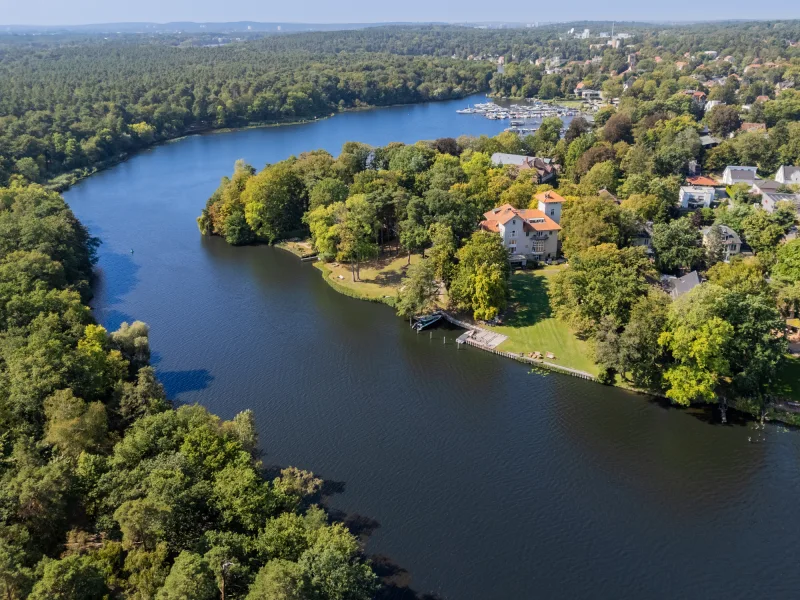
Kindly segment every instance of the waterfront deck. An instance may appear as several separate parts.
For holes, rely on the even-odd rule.
[[[508,338],[505,335],[481,329],[469,329],[457,339],[457,343],[465,343],[469,340],[481,346],[493,349],[503,343]]]

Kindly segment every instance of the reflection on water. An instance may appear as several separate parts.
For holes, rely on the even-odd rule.
[[[266,463],[312,469],[328,481],[331,507],[368,539],[368,550],[393,582],[447,598],[480,600],[539,597],[791,597],[799,584],[793,550],[800,528],[793,516],[800,489],[797,460],[800,437],[768,428],[764,444],[748,444],[749,426],[718,426],[627,392],[568,377],[533,375],[522,365],[453,344],[453,330],[417,335],[386,306],[351,300],[332,291],[312,265],[268,247],[234,248],[199,235],[194,220],[221,177],[242,157],[258,167],[321,146],[336,153],[345,140],[379,143],[501,131],[504,123],[455,114],[455,109],[480,100],[473,100],[345,114],[311,125],[196,136],[156,148],[81,183],[65,195],[75,211],[102,240],[95,305],[97,317],[110,327],[135,318],[149,322],[156,367],[170,394],[181,402],[200,402],[227,419],[247,407],[255,411]]]

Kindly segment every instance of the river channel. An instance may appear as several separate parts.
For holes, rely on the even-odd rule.
[[[103,241],[94,308],[98,319],[110,329],[137,318],[150,324],[154,364],[172,399],[186,403],[199,402],[226,419],[249,407],[255,411],[266,464],[293,465],[313,471],[332,483],[329,503],[367,536],[367,552],[386,557],[413,590],[449,599],[608,598],[796,598],[800,582],[795,551],[800,534],[797,506],[800,498],[800,434],[772,425],[761,431],[745,421],[720,426],[709,412],[674,409],[644,397],[567,376],[530,374],[526,366],[453,343],[458,332],[443,330],[417,335],[386,306],[357,301],[335,293],[312,266],[269,246],[237,248],[199,235],[194,218],[238,157],[258,167],[320,147],[336,154],[346,140],[376,144],[470,134],[497,134],[508,123],[454,113],[482,97],[467,100],[348,113],[310,124],[194,136],[156,147],[76,185],[64,195],[79,218]]]

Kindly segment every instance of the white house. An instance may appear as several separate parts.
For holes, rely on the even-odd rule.
[[[732,229],[724,225],[719,225],[724,251],[724,261],[728,262],[732,256],[740,253],[742,241],[738,234]],[[708,246],[710,242],[709,235],[713,227],[706,227],[701,230],[703,237],[703,242],[704,246]]]
[[[715,196],[715,188],[710,186],[693,186],[680,186],[679,199],[681,209],[688,210],[695,210],[702,207],[710,208]]]
[[[773,213],[775,211],[777,203],[782,202],[789,202],[794,206],[799,218],[800,216],[800,194],[767,193],[763,193],[761,197],[761,205],[764,210],[769,213]]]
[[[561,228],[555,221],[546,215],[543,211],[535,209],[515,209],[509,203],[484,213],[485,220],[480,223],[481,229],[499,234],[505,247],[510,254],[528,256],[541,260],[557,257],[558,249],[558,232]]]
[[[582,99],[587,100],[598,100],[602,99],[602,92],[597,90],[589,89],[585,88],[580,91],[580,95]]]
[[[733,185],[739,183],[745,183],[752,184],[757,177],[757,167],[747,166],[727,166],[724,172],[723,171],[722,182],[726,185]]]
[[[782,165],[778,170],[775,179],[778,183],[785,184],[800,184],[800,166],[790,166]]]

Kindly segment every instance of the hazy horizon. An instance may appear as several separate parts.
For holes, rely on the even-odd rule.
[[[97,0],[73,0],[65,3],[52,0],[32,0],[28,2],[8,3],[0,17],[0,26],[85,26],[118,23],[146,23],[163,24],[173,22],[214,23],[242,22],[331,25],[346,24],[374,24],[390,22],[426,23],[431,22],[464,23],[474,22],[517,23],[588,21],[689,22],[731,20],[787,20],[800,18],[800,2],[792,6],[772,0],[758,5],[742,0],[711,0],[705,3],[676,0],[670,3],[650,4],[627,0],[620,0],[610,5],[603,5],[587,0],[571,0],[561,4],[558,12],[549,11],[545,14],[533,6],[524,6],[500,12],[495,6],[473,0],[452,1],[408,0],[398,5],[379,6],[369,0],[352,0],[345,4],[328,3],[321,0],[308,0],[302,6],[242,0],[233,6],[194,0],[141,0],[134,4],[120,4]]]

